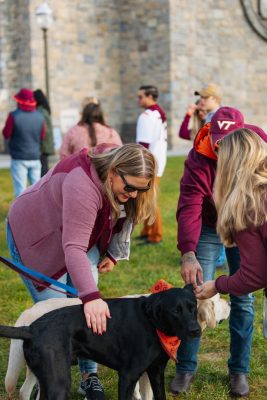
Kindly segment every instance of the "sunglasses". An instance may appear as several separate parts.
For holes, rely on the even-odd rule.
[[[150,185],[146,186],[148,187],[139,188],[129,184],[126,180],[124,176],[122,174],[118,175],[120,176],[122,180],[125,185],[124,187],[124,191],[131,193],[136,191],[142,193],[143,193],[149,190],[150,189]]]

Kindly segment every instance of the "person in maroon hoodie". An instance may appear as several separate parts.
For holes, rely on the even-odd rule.
[[[234,130],[245,127],[253,130],[266,141],[266,136],[263,130],[255,126],[244,124],[244,118],[240,111],[229,107],[221,107],[213,116],[210,123],[206,124],[199,132],[195,139],[193,148],[190,152],[184,166],[184,173],[180,185],[180,195],[177,212],[178,232],[178,248],[182,254],[182,261],[181,274],[186,284],[191,283],[195,286],[214,278],[217,259],[221,248],[221,241],[216,231],[217,214],[213,197],[213,187],[216,174],[217,156],[215,149],[216,142]],[[249,372],[249,366],[254,318],[253,295],[249,294],[241,297],[231,295],[230,334],[231,338],[230,351],[231,355],[228,363],[231,391],[232,395],[245,396],[250,392],[246,377]],[[197,339],[188,343],[182,341],[177,354],[179,362],[176,367],[176,374],[171,384],[172,393],[177,394],[187,391],[191,384],[197,368],[197,355],[201,341]],[[237,247],[226,248],[226,253],[231,276],[238,270],[240,261],[239,251]]]
[[[217,230],[225,246],[229,247],[237,244],[240,254],[240,268],[231,276],[221,276],[214,281],[208,281],[196,288],[196,296],[200,299],[205,299],[211,297],[218,292],[224,294],[229,293],[235,296],[245,295],[251,292],[267,287],[267,204],[266,200],[267,186],[267,144],[260,139],[253,131],[246,129],[239,129],[222,139],[219,144],[217,171],[214,187],[214,197],[218,215],[217,222]]]

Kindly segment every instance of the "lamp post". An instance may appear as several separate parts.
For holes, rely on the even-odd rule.
[[[48,56],[47,31],[51,27],[53,20],[52,11],[48,4],[44,2],[37,7],[36,12],[35,14],[37,18],[37,22],[43,32],[44,50],[45,73],[45,77],[46,93],[48,101],[49,103],[49,77]]]

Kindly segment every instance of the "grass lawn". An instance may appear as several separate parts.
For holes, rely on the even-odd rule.
[[[168,159],[168,165],[161,183],[160,201],[164,224],[164,240],[162,244],[151,248],[138,246],[134,238],[139,234],[140,227],[137,227],[133,235],[130,262],[119,262],[111,274],[101,275],[100,282],[100,291],[107,297],[146,292],[160,277],[177,286],[183,286],[180,276],[180,255],[176,248],[176,208],[179,190],[179,182],[183,169],[184,157],[173,157]],[[226,321],[213,330],[205,330],[202,339],[202,343],[199,358],[199,366],[192,390],[188,394],[179,396],[179,399],[196,400],[221,400],[229,398],[228,392],[227,361],[229,353],[229,343],[228,322]],[[267,343],[262,334],[262,291],[256,294],[255,306],[256,310],[255,330],[251,360],[251,372],[249,376],[249,381],[251,389],[250,400],[267,400]],[[0,288],[1,292],[0,307],[0,324],[13,324],[21,312],[32,304],[31,300],[18,275],[1,264],[0,269]],[[0,170],[0,255],[8,256],[5,238],[5,220],[13,194],[10,174],[8,170]],[[117,400],[117,373],[104,367],[99,367],[99,373],[105,387],[107,400]],[[4,389],[4,380],[8,356],[9,340],[0,338],[0,400],[8,399]],[[74,400],[82,399],[76,392],[79,380],[79,375],[77,367],[73,367],[72,374],[73,379],[72,392],[70,398]],[[167,399],[174,399],[167,389],[175,372],[175,364],[169,361],[166,372],[166,381]],[[18,399],[18,395],[14,395],[13,399]],[[219,269],[218,274],[223,273]],[[23,374],[20,383],[22,382]]]

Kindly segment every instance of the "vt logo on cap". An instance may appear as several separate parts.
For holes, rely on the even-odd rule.
[[[234,108],[230,107],[221,107],[216,111],[211,120],[210,130],[213,146],[219,139],[220,141],[223,137],[236,129],[243,128],[244,126],[244,118],[242,113],[238,110]]]
[[[217,121],[218,125],[221,130],[227,130],[229,129],[231,125],[235,125],[236,123],[233,121],[229,121],[223,120],[225,121]]]

